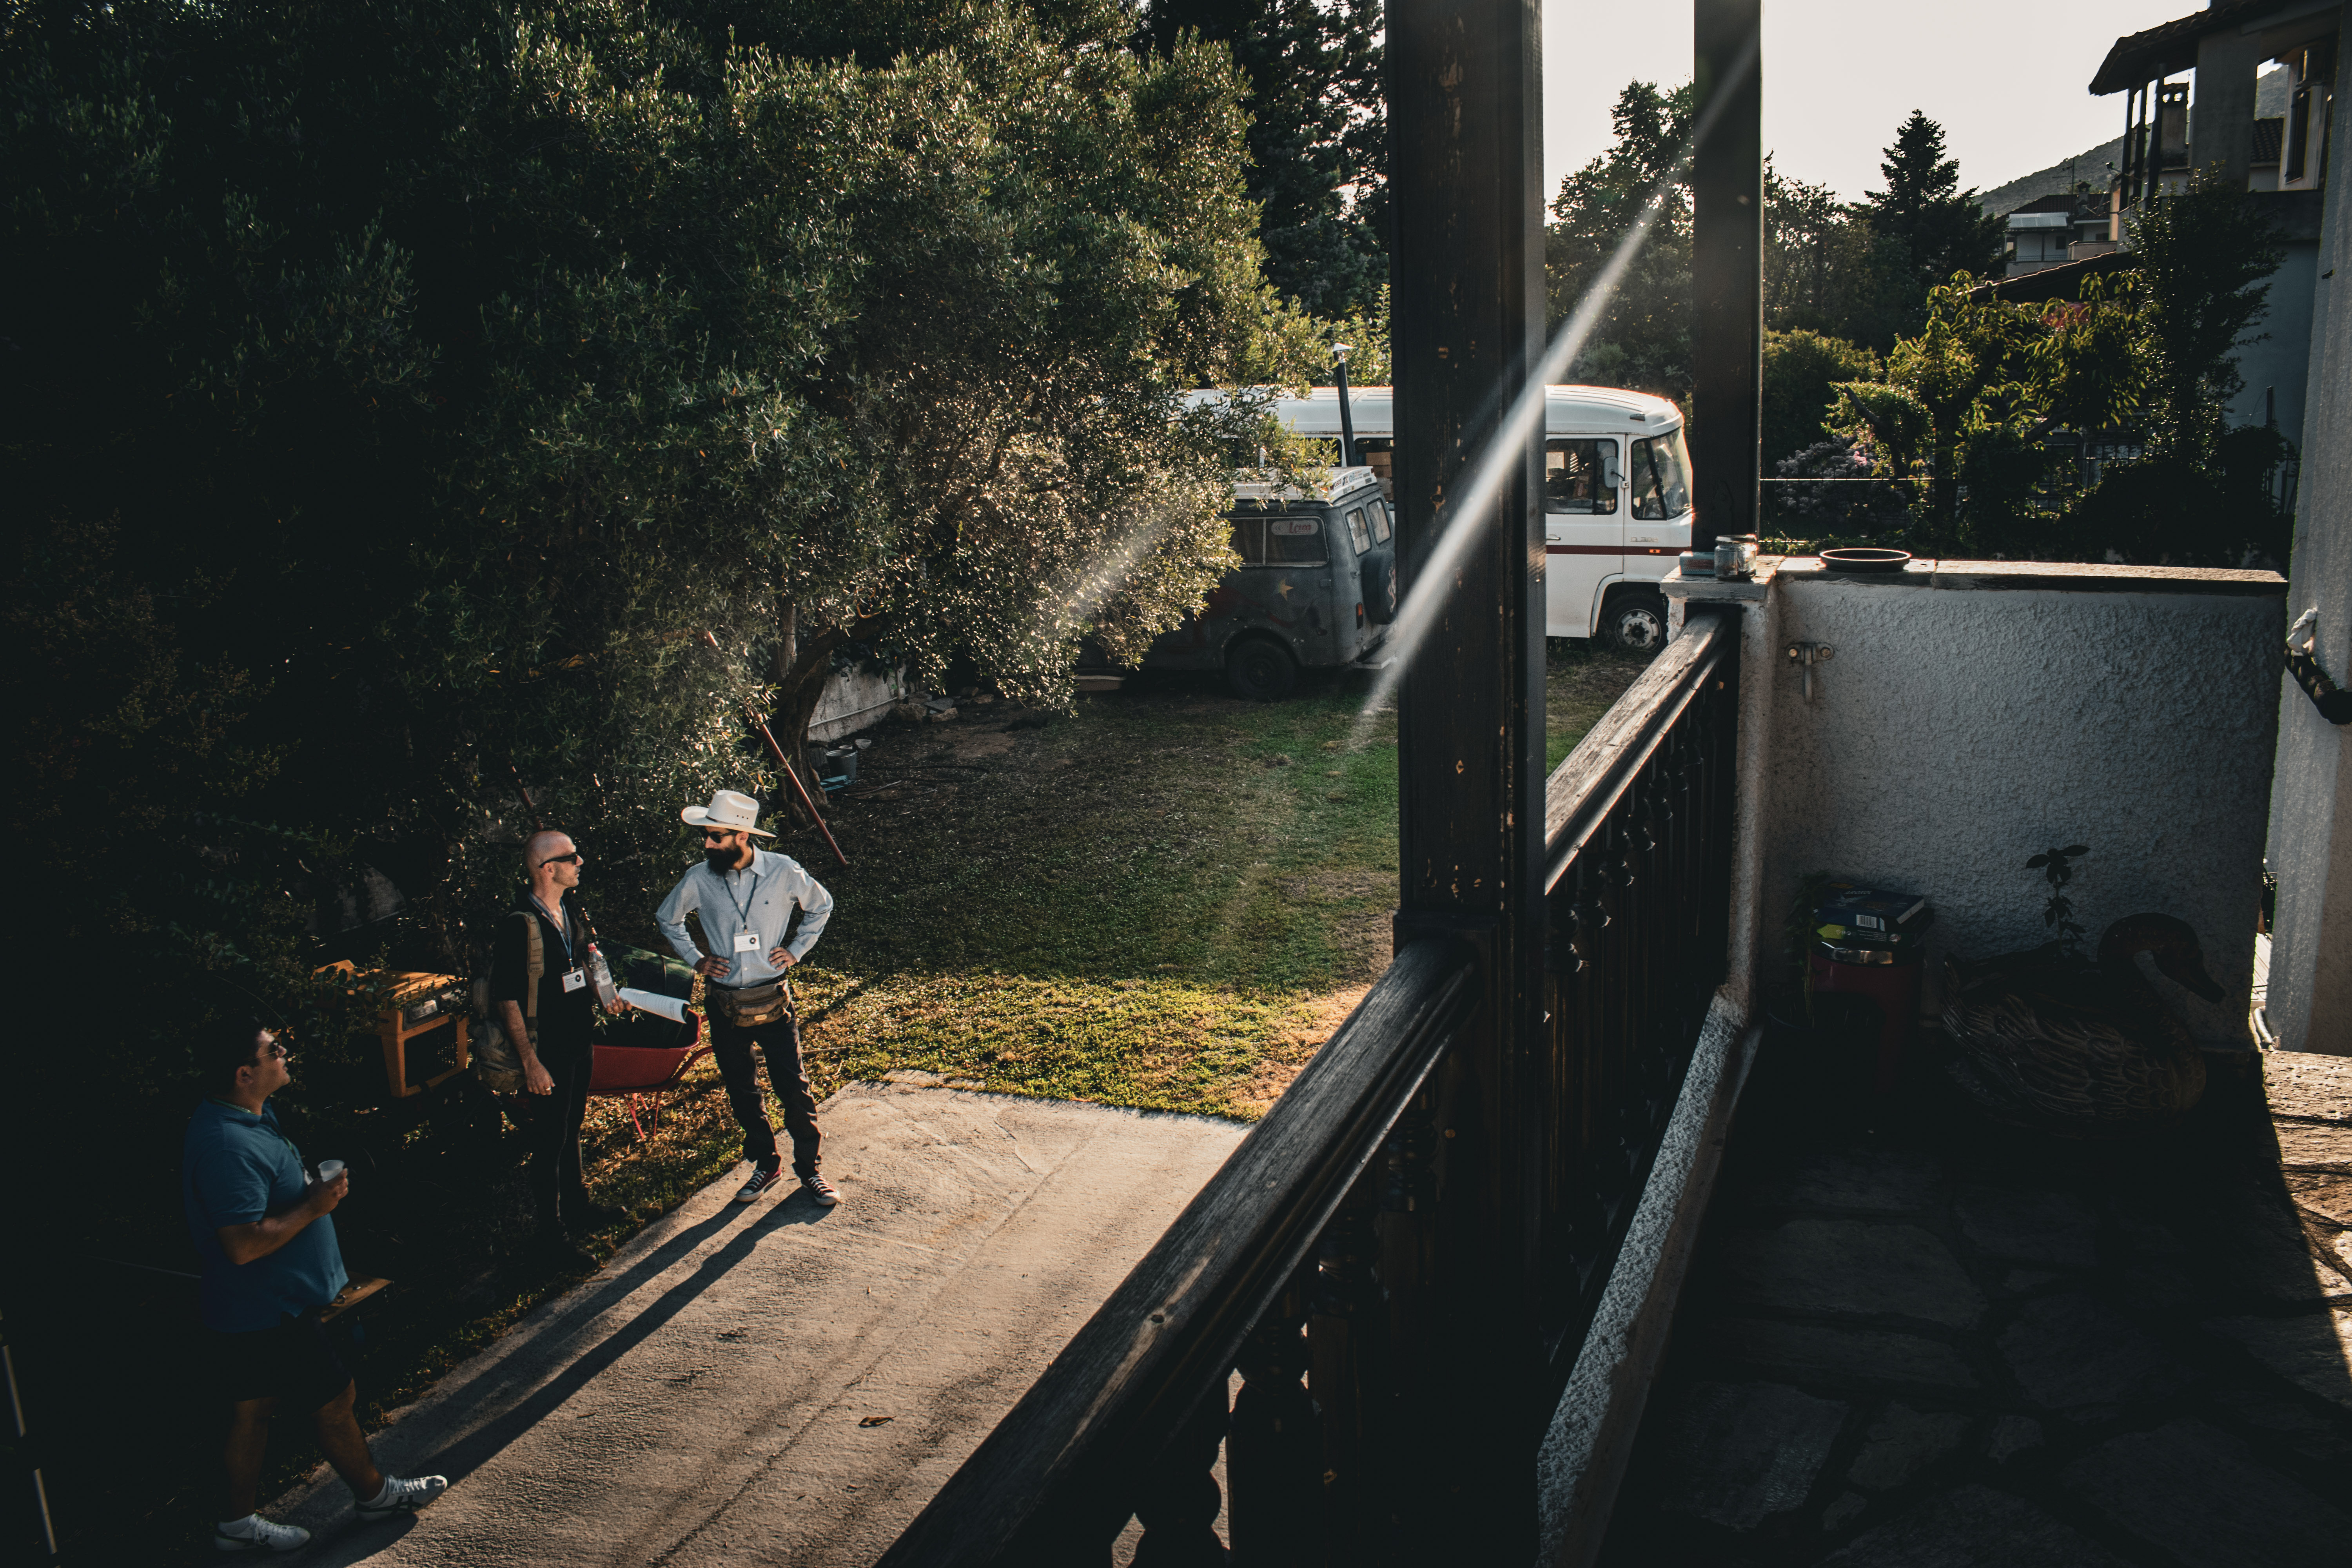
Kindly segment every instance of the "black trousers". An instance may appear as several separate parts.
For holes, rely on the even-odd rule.
[[[581,1222],[589,1203],[581,1165],[581,1132],[593,1068],[593,1047],[583,1040],[576,1045],[542,1043],[538,1057],[555,1082],[549,1095],[523,1093],[524,1131],[530,1153],[527,1173],[541,1228],[551,1229]]]
[[[765,1057],[770,1081],[784,1110],[785,1125],[793,1142],[794,1173],[804,1179],[818,1173],[821,1140],[811,1086],[802,1063],[795,1016],[791,1012],[771,1023],[743,1029],[716,1019],[711,1023],[711,1042],[734,1114],[744,1133],[742,1154],[745,1159],[763,1163],[777,1158],[776,1140],[759,1088],[752,1049],[756,1044]]]

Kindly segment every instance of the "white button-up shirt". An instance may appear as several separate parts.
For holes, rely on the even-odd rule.
[[[716,873],[706,864],[695,866],[679,880],[655,912],[658,928],[677,955],[690,965],[702,957],[685,924],[688,912],[698,912],[712,955],[730,962],[731,968],[712,983],[731,988],[760,984],[777,978],[784,972],[769,963],[768,954],[784,944],[782,937],[794,906],[803,910],[802,922],[788,949],[795,963],[815,944],[834,910],[831,894],[791,857],[755,847],[751,867]],[[757,952],[733,952],[736,934],[749,929],[761,938]]]

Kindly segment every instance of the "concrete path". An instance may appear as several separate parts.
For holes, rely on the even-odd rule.
[[[374,1440],[379,1461],[394,1473],[446,1473],[452,1491],[405,1526],[359,1525],[339,1481],[305,1488],[278,1514],[319,1534],[304,1564],[868,1564],[877,1558],[1223,1162],[1246,1129],[1226,1121],[891,1083],[848,1087],[823,1106],[827,1172],[845,1199],[829,1212],[790,1187],[782,1200],[739,1206],[731,1173],[638,1237],[595,1276],[452,1373]]]

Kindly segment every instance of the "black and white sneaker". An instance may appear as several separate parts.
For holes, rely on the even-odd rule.
[[[802,1179],[802,1187],[821,1205],[830,1207],[840,1203],[840,1196],[836,1189],[820,1174],[812,1174]]]
[[[783,1171],[781,1157],[772,1161],[754,1163],[751,1175],[736,1195],[736,1202],[750,1203],[755,1201],[779,1183]]]
[[[432,1475],[415,1478],[384,1477],[383,1489],[374,1499],[358,1501],[355,1511],[362,1521],[381,1521],[420,1510],[446,1491],[449,1484],[446,1477]]]
[[[302,1528],[277,1523],[254,1513],[242,1519],[216,1523],[213,1542],[217,1552],[236,1553],[262,1550],[283,1552],[296,1551],[310,1542],[311,1534]]]

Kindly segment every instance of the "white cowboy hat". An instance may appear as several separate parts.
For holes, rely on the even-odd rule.
[[[741,830],[762,837],[774,837],[772,834],[755,826],[761,807],[759,800],[742,793],[723,789],[716,792],[708,806],[690,805],[681,810],[681,820],[694,826]]]

